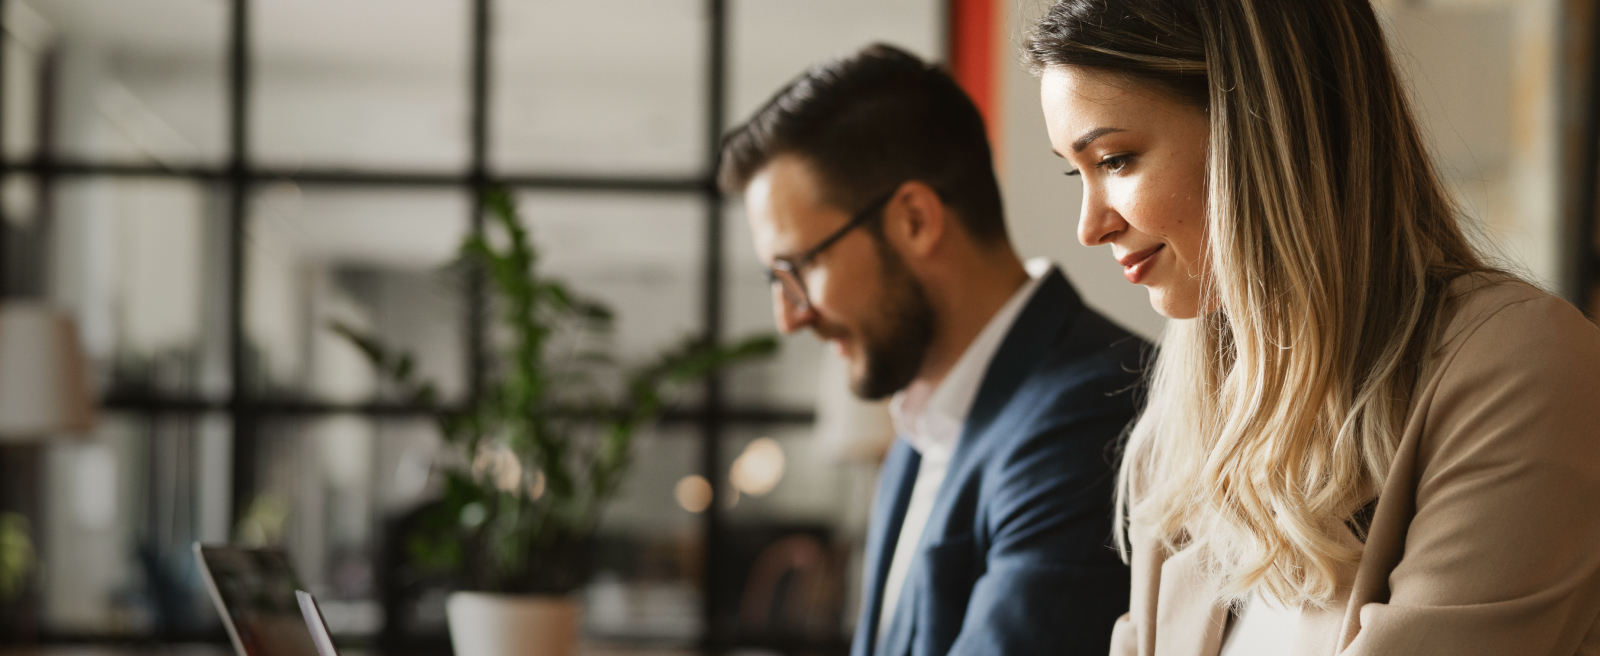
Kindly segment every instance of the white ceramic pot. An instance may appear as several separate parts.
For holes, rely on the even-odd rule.
[[[574,597],[545,595],[516,595],[473,592],[455,592],[446,599],[446,610],[452,644],[456,656],[571,656],[575,654],[581,625],[581,604]]]

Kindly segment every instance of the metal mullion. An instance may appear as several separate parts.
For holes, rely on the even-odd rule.
[[[274,400],[252,399],[252,411],[257,417],[269,415],[328,415],[349,414],[367,416],[406,416],[429,417],[438,409],[408,403],[376,401],[359,403],[343,403],[313,400]],[[166,414],[201,414],[230,411],[230,401],[188,397],[170,397],[131,395],[114,395],[101,400],[100,406],[109,411]],[[721,417],[725,425],[761,426],[802,425],[812,423],[815,418],[814,411],[789,408],[748,406],[720,409]],[[666,424],[702,423],[708,411],[703,405],[665,410],[660,420]],[[462,410],[463,406],[447,406],[445,410]]]
[[[256,484],[257,419],[250,398],[245,321],[245,233],[247,229],[247,203],[251,180],[248,171],[248,100],[250,63],[249,38],[249,0],[233,0],[229,43],[228,98],[230,141],[229,163],[226,172],[229,228],[228,237],[227,323],[231,386],[228,409],[232,427],[232,490],[230,526],[236,525],[249,506]]]
[[[724,214],[721,196],[714,182],[715,170],[720,151],[720,136],[725,119],[727,52],[727,0],[707,0],[706,104],[705,111],[706,147],[703,198],[705,202],[703,292],[702,300],[704,340],[709,345],[719,345],[723,338],[723,246]],[[713,501],[703,514],[703,624],[702,649],[707,654],[720,653],[724,648],[718,625],[717,610],[724,605],[718,580],[724,551],[722,505],[727,485],[721,474],[721,444],[726,422],[724,403],[723,376],[714,372],[704,382],[703,414],[700,423],[702,431],[701,473],[712,486]]]
[[[472,45],[470,104],[470,159],[467,186],[472,195],[470,223],[471,234],[475,237],[483,235],[485,206],[484,195],[490,184],[487,171],[490,13],[490,0],[473,0]],[[468,400],[473,404],[482,397],[487,375],[487,319],[488,307],[486,273],[481,266],[471,266],[467,272]]]
[[[35,158],[43,170],[34,176],[35,194],[34,221],[26,242],[33,247],[33,255],[21,257],[26,270],[21,273],[24,285],[13,288],[11,292],[34,298],[47,298],[49,294],[49,283],[46,277],[55,221],[57,176],[50,174],[48,164],[57,157],[56,105],[59,88],[61,51],[59,45],[53,44],[44,49],[39,69],[36,89]]]
[[[474,173],[463,175],[421,171],[385,171],[342,169],[284,169],[246,167],[244,175],[253,182],[286,180],[298,183],[355,186],[463,187],[475,185]],[[700,176],[630,176],[536,175],[499,176],[496,181],[510,187],[573,191],[608,191],[654,193],[706,193],[707,181]],[[229,166],[168,166],[155,164],[99,163],[76,161],[7,161],[0,165],[0,169],[7,173],[46,173],[63,176],[174,177],[213,181],[230,180],[234,173]]]
[[[230,174],[226,167],[202,166],[172,167],[157,165],[106,163],[94,163],[61,160],[39,161],[35,159],[27,161],[7,161],[0,165],[0,169],[7,173],[28,173],[66,177],[71,176],[152,177],[175,177],[208,180],[226,180]]]
[[[708,182],[704,177],[674,177],[670,176],[652,177],[595,177],[539,175],[503,176],[498,179],[507,186],[557,190],[647,192],[677,192],[703,194],[708,193]],[[714,187],[709,193],[715,194]]]

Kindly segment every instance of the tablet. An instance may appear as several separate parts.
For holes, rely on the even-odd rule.
[[[307,592],[296,590],[295,594],[306,625],[311,635],[319,656],[339,656],[319,608],[313,596]]]
[[[260,549],[194,544],[194,550],[209,591],[238,656],[320,656],[294,594],[301,587],[286,554],[281,549]]]

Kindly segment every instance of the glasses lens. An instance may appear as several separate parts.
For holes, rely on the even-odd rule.
[[[775,269],[774,282],[779,285],[786,301],[797,308],[805,309],[809,305],[806,292],[798,277],[791,271],[787,269]]]

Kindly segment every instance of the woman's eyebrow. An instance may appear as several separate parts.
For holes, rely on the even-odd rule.
[[[1074,153],[1083,151],[1087,147],[1095,140],[1107,134],[1122,132],[1127,131],[1121,128],[1109,127],[1097,127],[1086,132],[1071,144]]]

